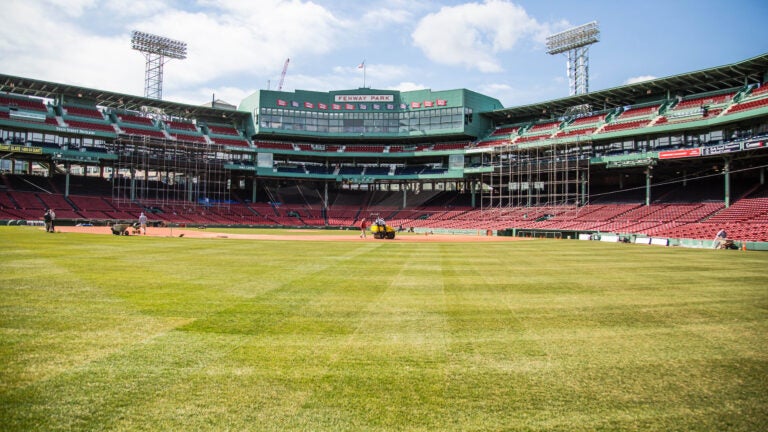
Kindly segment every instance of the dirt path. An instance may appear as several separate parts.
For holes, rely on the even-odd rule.
[[[520,238],[479,235],[467,235],[399,233],[395,240],[375,240],[370,234],[367,239],[361,239],[354,232],[344,231],[335,232],[322,230],[295,230],[286,235],[286,230],[276,230],[276,234],[243,234],[224,232],[217,232],[215,228],[203,229],[153,227],[148,229],[147,236],[162,237],[206,238],[260,240],[303,241],[347,241],[351,242],[372,241],[385,242],[389,241],[400,242],[503,242],[525,240]],[[94,226],[90,227],[78,226],[60,226],[55,229],[59,232],[99,234],[111,235],[110,226]]]

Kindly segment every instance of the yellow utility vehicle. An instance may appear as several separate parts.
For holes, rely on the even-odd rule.
[[[374,223],[370,225],[370,230],[373,235],[374,239],[394,239],[396,230],[392,227],[386,224],[383,218],[377,216]]]

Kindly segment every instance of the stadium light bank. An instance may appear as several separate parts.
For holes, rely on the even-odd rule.
[[[589,93],[588,83],[589,61],[588,50],[589,46],[599,41],[600,32],[597,21],[592,22],[579,26],[548,36],[546,41],[547,53],[551,55],[565,53],[568,59],[567,64],[567,72],[569,80],[570,91],[570,95]]]
[[[187,55],[187,43],[175,40],[169,38],[133,30],[131,36],[132,49],[142,52],[146,56],[145,75],[145,97],[161,100],[162,96],[163,68],[166,58],[181,59],[185,59]]]

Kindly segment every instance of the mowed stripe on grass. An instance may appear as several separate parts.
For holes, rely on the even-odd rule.
[[[768,423],[767,395],[768,253],[678,249],[578,241],[536,241],[501,243],[295,242],[211,239],[119,237],[68,233],[51,235],[32,228],[0,227],[0,430],[502,430],[756,430]]]

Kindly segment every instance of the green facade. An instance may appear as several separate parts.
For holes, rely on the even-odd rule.
[[[355,138],[396,138],[450,136],[462,135],[476,138],[485,135],[492,127],[491,122],[478,114],[502,108],[498,100],[465,89],[434,91],[428,89],[404,92],[390,90],[359,88],[360,89],[323,92],[299,90],[292,92],[261,90],[243,100],[238,109],[253,114],[253,124],[248,128],[255,136],[278,136],[282,135],[316,137],[321,136]]]

